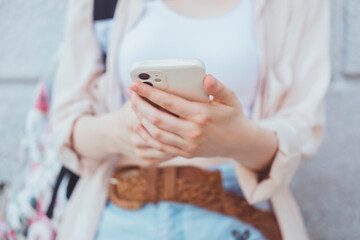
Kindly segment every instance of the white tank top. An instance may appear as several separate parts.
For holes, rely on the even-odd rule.
[[[207,73],[211,74],[234,91],[243,105],[244,113],[249,117],[251,113],[252,106],[257,89],[259,69],[255,36],[255,20],[252,0],[242,0],[230,11],[218,17],[202,18],[188,17],[175,12],[166,5],[163,0],[148,0],[145,5],[145,9],[142,16],[129,32],[123,38],[118,49],[118,73],[123,89],[131,84],[130,71],[131,64],[136,61],[153,59],[176,58],[200,58],[205,64]]]

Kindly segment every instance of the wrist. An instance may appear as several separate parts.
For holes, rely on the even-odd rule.
[[[233,141],[231,155],[227,157],[235,158],[235,159],[240,161],[241,162],[247,161],[251,156],[253,152],[253,147],[256,143],[257,135],[258,137],[259,131],[258,126],[255,124],[249,119],[245,117],[239,123],[238,131],[233,131],[235,141]]]
[[[278,146],[278,142],[276,133],[269,129],[261,127],[254,122],[249,119],[248,118],[242,132],[240,141],[242,142],[237,144],[243,147],[237,147],[233,157],[237,160],[243,165],[257,172],[262,172],[270,167],[272,163],[273,159],[276,154]]]
[[[110,124],[110,118],[106,114],[102,115],[84,115],[78,118],[74,125],[73,134],[73,146],[80,156],[97,159],[101,159],[105,158],[111,154],[115,152],[114,142],[112,139],[111,132],[109,128]]]
[[[120,133],[121,135],[121,131],[119,128],[114,126],[120,126],[121,122],[115,117],[114,117],[113,113],[106,113],[108,114],[99,115],[94,123],[96,123],[94,127],[98,128],[98,138],[103,150],[108,154],[119,154],[123,152],[121,148],[122,144],[118,144],[119,138]]]
[[[278,143],[277,134],[273,131],[271,130],[257,125],[257,130],[256,145],[255,145],[257,153],[258,153],[255,158],[259,161],[255,161],[252,169],[258,172],[263,172],[269,170],[276,155],[278,148]]]

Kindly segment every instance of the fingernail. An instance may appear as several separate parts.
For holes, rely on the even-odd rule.
[[[215,88],[216,87],[216,83],[217,83],[216,79],[210,74],[211,78],[211,88]]]

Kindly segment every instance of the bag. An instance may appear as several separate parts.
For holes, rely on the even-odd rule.
[[[56,59],[52,65],[48,74],[41,78],[38,83],[34,92],[33,103],[27,114],[25,124],[25,132],[20,143],[17,159],[21,164],[22,172],[16,175],[21,177],[12,182],[8,196],[5,196],[7,203],[5,207],[5,222],[0,218],[0,239],[18,240],[25,239],[41,239],[52,240],[56,238],[56,232],[61,221],[61,217],[67,202],[70,197],[79,177],[63,166],[51,137],[51,127],[49,123],[49,108],[51,104],[51,95],[55,69],[57,64]],[[113,17],[118,0],[95,0],[94,5],[94,21],[108,19]],[[106,59],[106,52],[104,52],[104,62]]]
[[[61,162],[58,158],[50,137],[49,112],[53,74],[54,71],[50,71],[51,73],[41,78],[35,89],[34,94],[33,103],[27,114],[25,124],[25,132],[21,140],[17,157],[18,162],[21,166],[22,171],[17,174],[18,178],[13,180],[7,198],[7,203],[5,211],[6,222],[0,223],[0,239],[36,239],[37,236],[40,239],[55,239],[54,229],[56,228],[46,215],[46,211],[51,198],[54,183],[58,173],[61,168]],[[58,199],[57,204],[62,205],[66,201]]]

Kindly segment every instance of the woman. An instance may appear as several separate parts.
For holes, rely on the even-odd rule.
[[[329,80],[328,31],[328,10],[327,1],[287,1],[277,0],[267,1],[235,0],[206,2],[202,1],[122,0],[117,5],[107,54],[106,71],[99,44],[94,34],[92,23],[93,0],[78,0],[70,2],[63,49],[54,87],[54,103],[52,107],[52,121],[56,140],[65,166],[81,176],[67,208],[57,239],[227,239],[267,239],[264,231],[254,223],[246,222],[196,206],[187,207],[184,203],[150,199],[136,207],[120,198],[107,202],[109,184],[117,184],[116,178],[109,180],[116,167],[130,165],[156,168],[185,165],[208,171],[216,169],[220,171],[223,179],[224,189],[242,194],[248,203],[256,205],[253,211],[274,212],[283,239],[308,239],[300,213],[288,189],[288,185],[298,165],[313,155],[320,144],[324,129],[323,100]],[[209,74],[204,78],[204,90],[215,98],[208,105],[188,101],[141,84],[130,84],[129,67],[132,62],[140,59],[197,57],[204,61]],[[157,109],[142,98],[146,98],[179,116],[178,118]],[[259,206],[259,202],[271,204]],[[236,212],[241,207],[233,206]],[[203,231],[199,226],[208,227]]]

